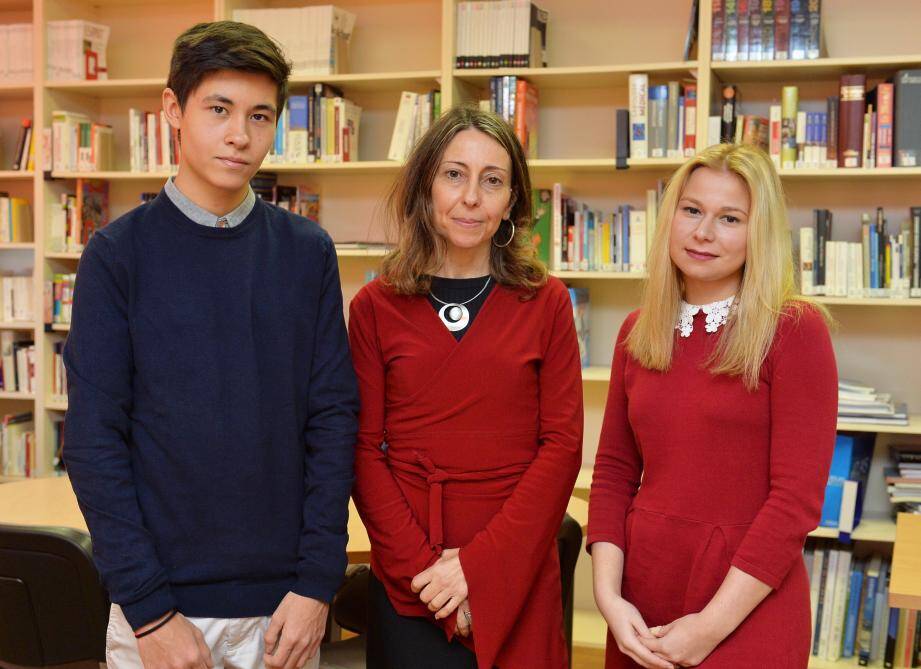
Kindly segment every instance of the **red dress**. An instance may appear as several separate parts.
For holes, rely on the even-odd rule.
[[[820,314],[808,306],[797,316],[785,310],[761,374],[757,392],[748,392],[739,378],[712,374],[703,367],[722,332],[706,333],[703,314],[697,314],[690,338],[677,337],[671,370],[663,373],[642,368],[626,351],[623,341],[635,322],[636,311],[623,324],[615,350],[608,398],[590,497],[588,542],[613,542],[625,551],[622,595],[638,608],[648,626],[662,625],[706,607],[733,565],[774,589],[728,638],[699,666],[708,669],[803,669],[807,666],[811,634],[809,584],[801,552],[806,536],[818,523],[835,438],[837,403],[837,370],[828,330]],[[605,668],[614,669],[639,666],[620,653],[609,632]]]
[[[468,585],[474,635],[462,641],[475,651],[480,669],[563,669],[569,665],[563,632],[559,567],[555,540],[580,466],[583,423],[581,373],[570,300],[563,284],[553,278],[529,301],[520,301],[520,292],[497,284],[460,342],[453,338],[424,296],[398,296],[377,279],[365,286],[351,302],[349,326],[353,360],[359,383],[361,403],[354,497],[372,543],[372,567],[398,614],[435,619],[410,588],[411,579],[436,561],[443,548],[460,547],[460,559]],[[449,639],[453,635],[457,614],[441,622]]]

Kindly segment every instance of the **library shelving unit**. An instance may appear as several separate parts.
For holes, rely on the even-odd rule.
[[[539,89],[540,136],[538,157],[530,162],[534,188],[548,188],[561,181],[573,197],[609,211],[617,204],[645,205],[645,191],[681,164],[679,159],[631,160],[625,170],[616,170],[614,109],[627,107],[629,73],[647,72],[651,83],[693,78],[698,84],[697,145],[705,144],[708,114],[716,113],[721,83],[738,84],[744,113],[764,113],[786,83],[800,85],[801,106],[824,104],[824,97],[836,93],[840,73],[865,71],[873,83],[904,67],[921,67],[914,26],[921,20],[921,6],[911,0],[840,0],[823,6],[823,27],[828,57],[806,62],[713,63],[710,58],[710,0],[700,0],[698,48],[690,61],[682,59],[692,0],[652,0],[614,3],[597,0],[537,0],[550,13],[547,69],[470,70],[454,68],[456,0],[343,0],[335,2],[359,17],[350,44],[350,74],[294,77],[290,90],[301,93],[318,80],[337,85],[363,109],[358,161],[343,164],[265,165],[282,183],[306,185],[321,194],[321,222],[337,242],[383,242],[389,237],[382,221],[382,199],[401,166],[385,159],[402,89],[421,93],[440,88],[443,109],[485,97],[491,75],[528,77]],[[140,192],[158,190],[168,174],[129,173],[127,109],[158,110],[174,37],[197,21],[231,18],[235,8],[302,6],[315,0],[70,0],[0,0],[0,22],[32,21],[34,28],[34,79],[29,85],[0,85],[0,129],[5,157],[11,155],[20,118],[32,117],[38,138],[56,109],[78,110],[114,127],[116,156],[112,172],[46,174],[40,150],[33,173],[0,171],[0,188],[32,198],[36,244],[13,248],[0,247],[0,268],[33,271],[36,321],[42,320],[42,284],[56,273],[75,272],[80,254],[49,252],[49,204],[74,188],[74,178],[90,177],[110,180],[110,219],[114,219],[137,205]],[[841,375],[882,388],[921,412],[921,346],[921,300],[818,299],[830,308],[839,325],[833,336]],[[917,198],[921,168],[783,170],[794,229],[809,223],[813,207],[829,207],[836,213],[836,238],[856,239],[860,213],[881,206],[902,216]],[[644,277],[640,274],[599,272],[554,272],[565,281],[591,289],[591,366],[583,372],[586,414],[584,460],[590,467],[600,431],[613,342],[624,317],[637,306]],[[110,25],[107,81],[48,81],[45,76],[45,24],[48,20],[82,18]],[[38,351],[36,396],[0,393],[0,411],[35,407],[37,442],[44,451],[38,474],[50,474],[54,423],[66,409],[66,399],[50,396],[53,345],[67,336],[68,327],[0,323],[35,338]],[[380,249],[342,246],[340,267],[346,303],[380,262]],[[855,533],[855,541],[886,547],[893,541],[884,487],[869,502],[868,517]],[[907,428],[889,428],[878,437],[873,473],[877,477],[889,441],[921,436],[921,415],[914,415]],[[589,571],[582,561],[576,585],[577,609],[593,609]],[[582,633],[577,625],[576,642],[603,643],[603,636]],[[866,425],[840,425],[840,429],[878,431]],[[812,667],[849,666],[815,661]]]

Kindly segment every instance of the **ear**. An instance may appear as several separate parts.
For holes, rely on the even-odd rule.
[[[162,94],[162,107],[168,122],[172,128],[179,130],[182,116],[182,108],[176,95],[170,88],[165,88]]]

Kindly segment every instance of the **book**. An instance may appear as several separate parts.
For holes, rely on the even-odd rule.
[[[665,158],[668,146],[668,85],[657,85],[648,87],[649,156],[653,158]]]
[[[836,437],[835,445],[821,515],[820,526],[838,529],[841,517],[842,494],[844,482],[850,480],[858,483],[859,489],[852,516],[856,525],[859,521],[862,509],[862,496],[865,491],[875,439],[874,433],[859,433],[849,434],[839,433]]]
[[[572,305],[575,327],[579,348],[580,360],[583,368],[590,366],[589,357],[590,329],[590,320],[589,293],[587,288],[571,288],[568,289]]]
[[[108,72],[106,55],[110,30],[108,26],[85,20],[75,19],[47,21],[45,29],[46,41],[46,79],[53,81],[82,80],[102,80],[108,78]]]
[[[791,169],[795,166],[797,154],[796,139],[796,123],[798,107],[798,86],[784,86],[782,90],[781,119],[781,137],[780,160],[782,169]]]
[[[840,77],[840,95],[838,126],[838,167],[843,168],[861,167],[863,163],[864,110],[865,100],[866,78],[865,74],[845,74]]]
[[[550,253],[553,210],[552,189],[532,189],[532,214],[533,226],[530,238],[537,256],[545,265],[550,266]]]
[[[902,167],[921,166],[921,126],[913,120],[921,107],[921,69],[898,70],[894,79],[894,115],[893,158],[895,167]]]
[[[630,131],[629,140],[630,158],[644,159],[648,157],[647,126],[648,82],[648,74],[631,74],[628,80],[629,102],[629,117]]]
[[[735,140],[736,128],[737,103],[737,87],[734,85],[728,85],[723,87],[722,91],[721,114],[720,143],[733,143]]]

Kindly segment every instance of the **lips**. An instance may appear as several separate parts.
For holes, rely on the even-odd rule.
[[[475,219],[457,218],[453,218],[454,222],[462,226],[467,227],[474,227],[480,224],[480,221]]]
[[[225,157],[217,157],[220,161],[229,167],[236,168],[243,167],[249,164],[245,161],[240,159]]]
[[[719,256],[707,252],[694,249],[685,248],[685,250],[688,255],[693,258],[699,260],[712,260],[719,257]]]

